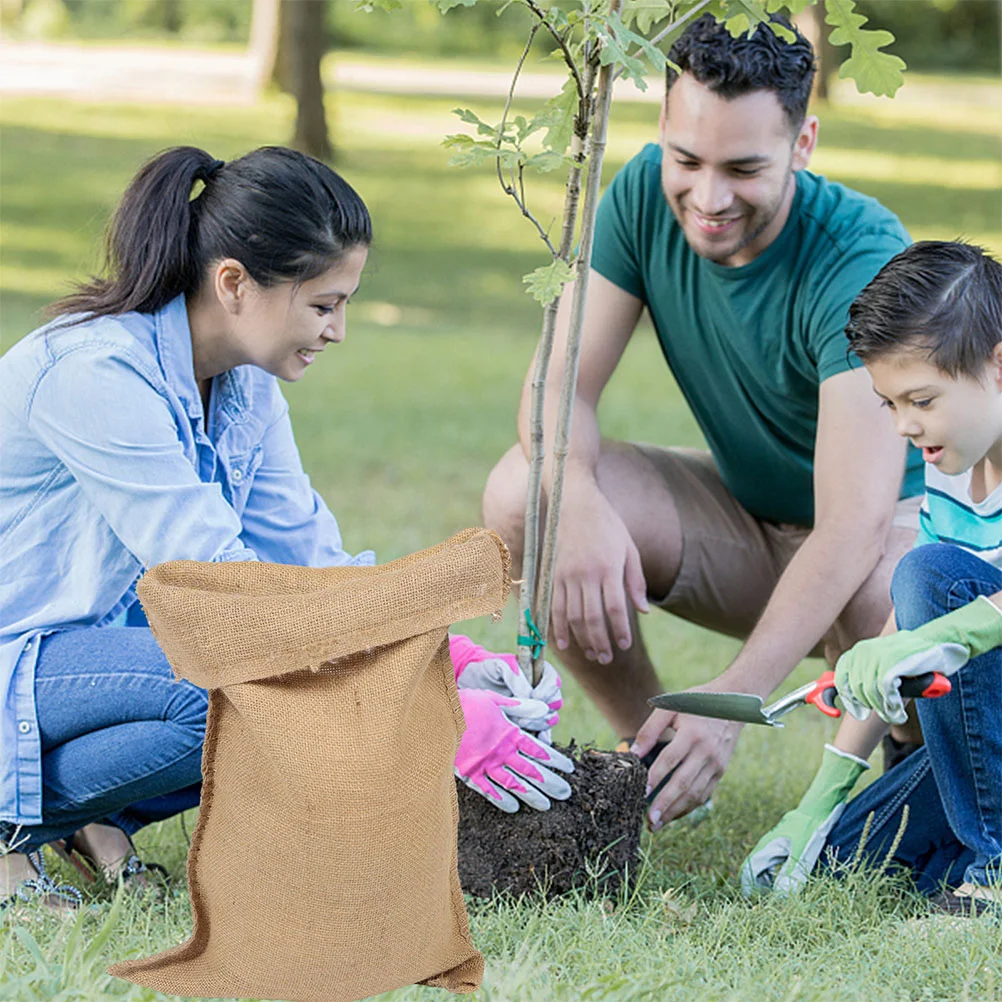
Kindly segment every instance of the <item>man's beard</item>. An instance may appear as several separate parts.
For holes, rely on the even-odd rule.
[[[750,221],[749,227],[737,244],[727,248],[722,248],[711,253],[696,253],[708,260],[718,264],[725,263],[753,243],[774,221],[782,208],[793,175],[792,162],[787,167],[780,193],[774,203],[763,210],[756,210]]]

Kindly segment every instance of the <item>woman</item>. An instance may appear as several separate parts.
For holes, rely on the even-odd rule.
[[[0,677],[4,686],[0,752],[0,903],[36,895],[58,907],[60,891],[37,875],[45,842],[77,854],[110,879],[144,873],[132,850],[131,835],[144,826],[198,804],[207,694],[188,682],[175,682],[136,601],[135,585],[144,568],[170,559],[257,560],[315,566],[374,563],[371,551],[353,557],[344,551],[337,523],[303,471],[278,379],[296,382],[327,346],[344,340],[346,305],[358,287],[372,235],[369,213],[356,192],[328,166],[292,150],[267,146],[225,165],[200,149],[180,146],[157,155],[140,170],[125,193],[108,232],[107,273],[54,305],[55,321],[25,337],[0,360],[0,405],[3,415],[0,455]],[[536,730],[546,727],[559,703],[555,672],[531,693],[506,660],[467,647],[463,664],[467,719],[480,741],[456,757],[461,776],[496,801],[499,785],[537,808],[570,794],[566,782],[537,764],[568,770],[571,763],[534,739],[511,741],[516,722]],[[522,684],[521,695],[542,697],[551,707],[505,698]],[[536,784],[530,791],[511,774],[519,770]]]

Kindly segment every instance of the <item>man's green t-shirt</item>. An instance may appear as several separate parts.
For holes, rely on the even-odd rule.
[[[809,526],[814,523],[813,460],[821,382],[860,363],[848,355],[845,331],[850,303],[886,262],[912,242],[898,218],[875,200],[805,171],[798,172],[790,216],[776,240],[748,265],[729,268],[696,255],[666,202],[661,185],[661,148],[650,143],[617,174],[600,203],[591,266],[604,277],[645,303],[655,326],[664,355],[706,439],[724,483],[747,510],[761,519]],[[922,453],[910,446],[902,498],[923,493]]]

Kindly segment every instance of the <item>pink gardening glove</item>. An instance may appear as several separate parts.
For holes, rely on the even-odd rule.
[[[569,773],[574,771],[573,762],[557,750],[540,742],[513,723],[507,714],[518,713],[523,717],[538,719],[547,715],[548,707],[539,701],[514,699],[485,689],[459,689],[459,697],[467,726],[455,758],[455,774],[468,786],[506,812],[513,813],[519,809],[519,800],[540,811],[550,809],[550,798],[564,800],[570,797],[571,789],[567,782],[550,769]]]
[[[463,635],[449,636],[450,650],[457,684],[460,688],[488,690],[518,699],[537,700],[546,704],[551,712],[541,719],[525,717],[513,709],[507,713],[521,729],[536,732],[538,739],[549,745],[551,738],[550,730],[559,720],[558,710],[562,707],[561,679],[551,664],[545,661],[542,678],[537,686],[532,687],[521,672],[515,655],[490,652]]]

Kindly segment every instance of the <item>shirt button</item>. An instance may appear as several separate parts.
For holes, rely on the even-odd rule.
[[[31,729],[31,724],[27,721],[20,721],[18,727],[20,733],[25,734],[29,733]]]
[[[243,475],[241,469],[234,469],[232,472],[232,477],[233,481],[239,483],[242,479]]]

